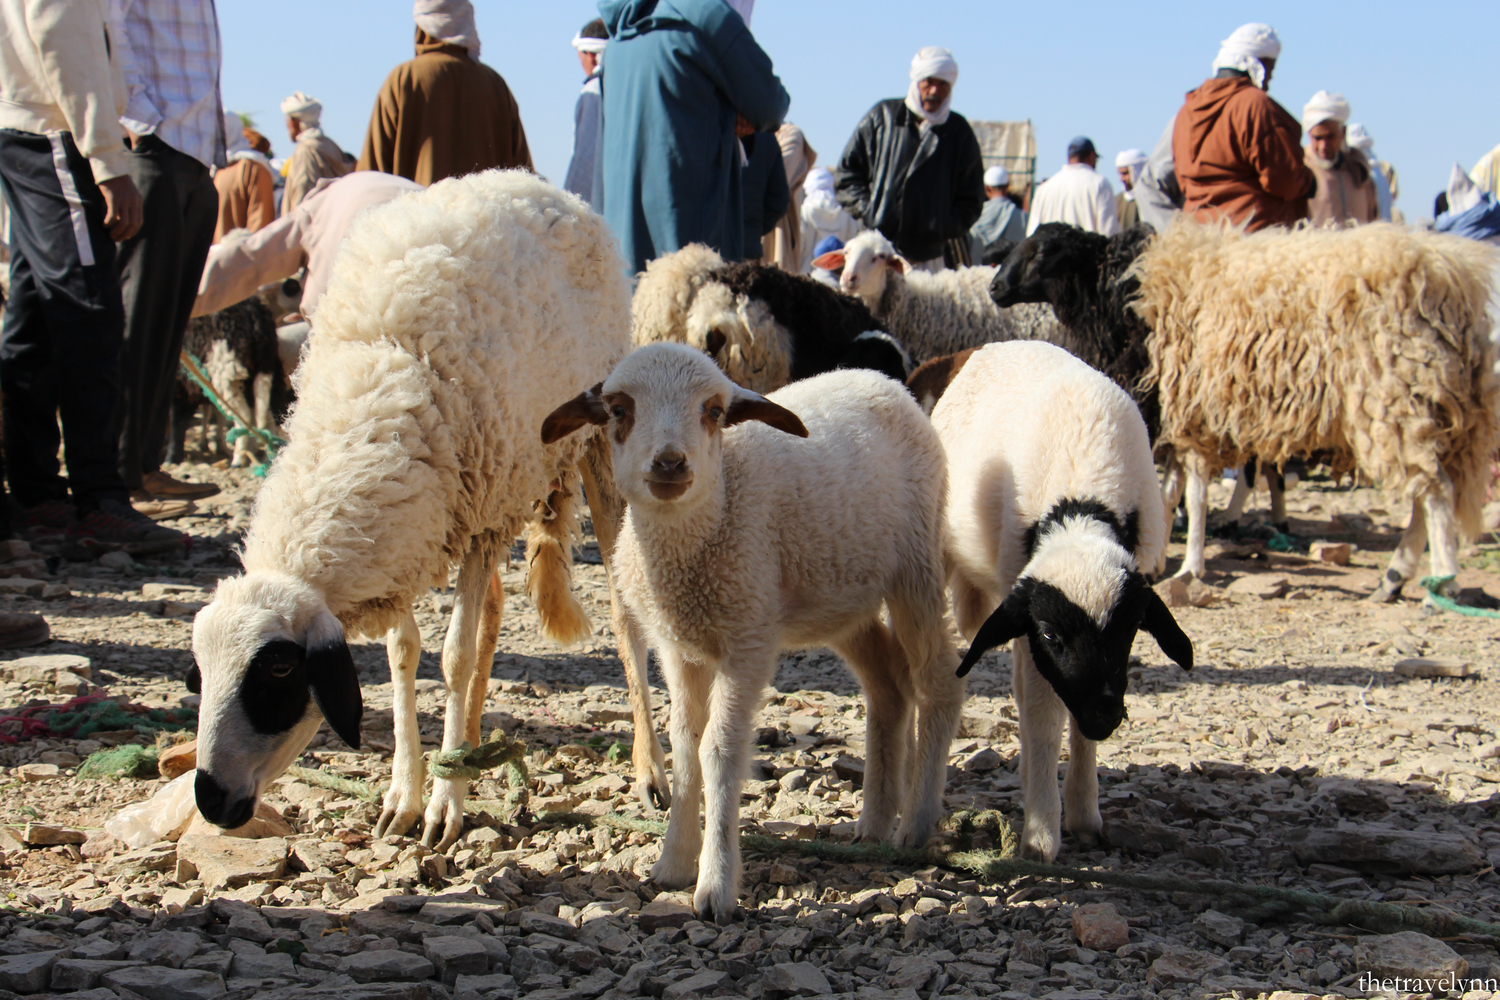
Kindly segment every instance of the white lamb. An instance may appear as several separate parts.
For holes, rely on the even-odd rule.
[[[569,590],[567,545],[577,469],[583,473],[605,556],[613,560],[613,525],[620,513],[603,447],[585,438],[543,447],[538,425],[554,386],[598,379],[628,350],[628,289],[611,233],[583,202],[522,171],[492,171],[443,182],[368,211],[355,224],[340,254],[297,377],[298,401],[288,423],[289,441],[260,491],[244,547],[245,575],[223,581],[194,626],[193,649],[203,697],[198,745],[197,803],[206,819],[231,829],[249,818],[261,793],[301,751],[324,718],[350,746],[359,747],[362,699],[345,632],[386,637],[395,695],[395,760],[376,835],[405,832],[423,813],[424,770],[413,690],[421,643],[412,603],[459,566],[456,602],[441,659],[448,690],[443,750],[476,742],[504,596],[495,572],[517,534],[527,526],[533,597],[551,634],[565,640],[588,633],[588,622]],[[444,848],[461,832],[466,779],[435,779],[423,839]],[[637,711],[637,761],[665,795],[664,759],[647,723],[642,733],[644,651],[620,642]]]
[[[989,291],[996,267],[969,267],[932,273],[914,270],[881,232],[868,229],[849,241],[845,247],[822,255],[814,262],[817,267],[841,272],[840,284],[842,291],[860,298],[888,331],[908,349],[915,364],[993,342],[1016,340],[1050,340],[1057,332],[1057,321],[1049,306],[1028,304],[1004,309],[995,304]]]
[[[944,633],[941,509],[945,487],[944,456],[931,425],[901,385],[870,371],[842,370],[795,382],[765,398],[735,385],[707,356],[684,345],[661,343],[641,348],[624,360],[606,381],[558,408],[543,425],[544,440],[554,440],[590,423],[609,424],[616,483],[630,505],[617,548],[617,581],[622,601],[658,651],[670,694],[675,788],[670,823],[653,877],[670,889],[696,884],[695,907],[705,919],[729,920],[738,902],[740,781],[749,757],[752,719],[784,648],[827,644],[844,656],[864,686],[868,705],[865,799],[857,830],[867,840],[888,840],[900,812],[895,841],[909,847],[926,842],[942,812],[947,752],[959,720],[964,684],[954,671],[958,660]],[[706,802],[706,837],[697,819],[700,798]]]
[[[1124,718],[1129,656],[1138,628],[1150,633],[1169,657],[1186,669],[1192,667],[1192,646],[1140,570],[1154,565],[1167,540],[1162,502],[1146,427],[1132,398],[1114,382],[1059,347],[1032,342],[989,345],[972,354],[938,401],[931,418],[949,458],[950,487],[946,516],[946,547],[956,621],[961,632],[974,641],[959,670],[965,674],[986,650],[1013,639],[1013,686],[1019,712],[1025,823],[1021,844],[1024,855],[1052,861],[1060,846],[1060,810],[1056,773],[1063,722],[1072,715],[1070,759],[1065,786],[1068,827],[1083,842],[1092,842],[1103,831],[1097,801],[1096,741],[1109,737]]]

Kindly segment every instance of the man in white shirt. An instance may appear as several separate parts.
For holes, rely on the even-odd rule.
[[[126,89],[126,108],[119,120],[132,137],[127,169],[144,198],[145,212],[141,232],[119,244],[119,266],[126,320],[124,348],[121,353],[121,400],[114,425],[120,436],[120,473],[140,509],[150,511],[166,501],[193,500],[218,493],[216,485],[182,483],[161,470],[169,411],[177,376],[181,346],[200,275],[217,223],[218,197],[209,168],[227,166],[224,121],[219,88],[221,50],[214,0],[112,0],[113,20],[120,30],[117,41]]]
[[[1066,223],[1108,236],[1117,235],[1121,230],[1112,190],[1107,180],[1096,172],[1097,153],[1090,139],[1079,135],[1069,143],[1067,165],[1037,188],[1033,198],[1027,232],[1029,237],[1042,224],[1051,222]]]

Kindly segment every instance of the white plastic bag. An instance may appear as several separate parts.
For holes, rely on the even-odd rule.
[[[196,808],[194,789],[196,770],[189,770],[167,784],[149,799],[129,805],[121,810],[104,824],[105,831],[135,850],[163,840],[175,839],[190,821]]]

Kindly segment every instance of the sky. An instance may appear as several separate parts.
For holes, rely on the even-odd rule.
[[[970,119],[1033,121],[1037,136],[1042,177],[1062,166],[1070,137],[1091,136],[1106,168],[1125,147],[1151,148],[1181,105],[1183,95],[1206,78],[1220,41],[1245,21],[1264,21],[1276,27],[1284,44],[1269,93],[1295,115],[1317,89],[1342,92],[1374,138],[1376,154],[1399,170],[1399,201],[1409,219],[1430,217],[1434,195],[1445,187],[1454,161],[1467,168],[1500,142],[1500,101],[1495,100],[1494,69],[1464,32],[1484,33],[1492,26],[1494,7],[1484,2],[1397,3],[1375,0],[1357,5],[1301,2],[1005,4],[942,0],[927,4],[892,0],[757,0],[751,27],[792,98],[788,119],[802,127],[821,165],[834,165],[858,120],[877,100],[904,95],[911,56],[925,44],[950,47],[960,67],[952,108]],[[324,130],[357,156],[380,83],[394,66],[413,56],[410,0],[219,0],[224,59],[221,86],[225,109],[251,113],[280,156],[291,148],[278,107],[282,98],[299,89],[322,101]],[[524,3],[475,0],[483,61],[501,73],[516,96],[538,172],[560,184],[571,156],[573,109],[583,77],[569,40],[598,11],[589,0]]]

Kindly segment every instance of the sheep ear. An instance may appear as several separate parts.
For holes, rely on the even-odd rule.
[[[912,266],[905,258],[898,254],[893,254],[889,259],[889,266],[904,275],[908,273],[912,270]]]
[[[337,735],[353,749],[359,749],[363,704],[357,671],[340,622],[326,610],[317,615],[308,629],[304,665],[315,703]]]
[[[588,424],[603,425],[609,421],[609,412],[602,399],[602,381],[558,407],[544,419],[541,431],[542,444],[551,444]]]
[[[725,427],[749,421],[760,421],[790,435],[805,438],[810,435],[805,426],[796,414],[760,395],[738,387],[728,407],[725,420]]]
[[[1141,628],[1151,634],[1164,653],[1186,671],[1193,668],[1193,644],[1178,625],[1170,611],[1155,590],[1144,586],[1145,608]]]
[[[844,250],[833,250],[818,256],[811,262],[813,266],[823,270],[840,271],[845,267],[846,255]]]
[[[184,679],[187,690],[193,694],[201,694],[201,675],[196,659],[187,672]]]
[[[987,651],[1026,634],[1031,621],[1028,596],[1023,590],[1014,590],[986,620],[977,632],[973,642],[958,668],[957,676],[964,677]]]

